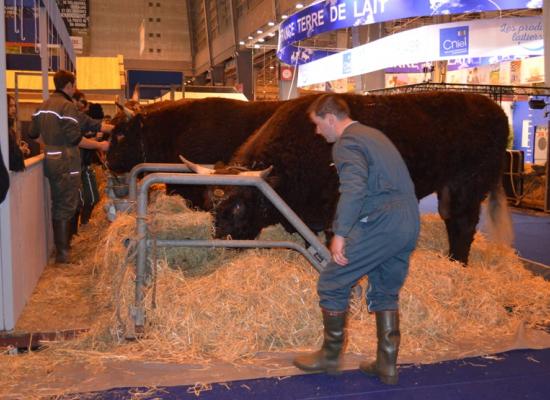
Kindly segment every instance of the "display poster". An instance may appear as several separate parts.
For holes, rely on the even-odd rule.
[[[89,19],[89,0],[56,0],[61,15],[65,21],[70,34],[71,36],[75,32],[84,33],[81,31],[87,31]]]
[[[536,17],[474,20],[468,21],[426,26],[394,34],[360,46],[299,66],[298,83],[299,87],[315,83],[359,75],[388,68],[397,65],[405,65],[431,61],[450,60],[460,58],[487,57],[496,61],[501,56],[520,58],[544,54],[542,17]]]
[[[89,34],[88,30],[89,26],[89,0],[56,0],[60,13],[65,23],[73,44],[73,47],[76,54],[84,54],[84,46],[85,42],[84,38]]]
[[[512,9],[542,8],[543,0],[393,0],[326,0],[317,2],[297,12],[281,23],[279,30],[279,41],[277,55],[281,61],[292,65],[310,62],[327,56],[330,52],[307,49],[294,45],[299,41],[307,39],[324,32],[404,18],[427,16],[500,11]],[[461,49],[454,49],[459,55]]]

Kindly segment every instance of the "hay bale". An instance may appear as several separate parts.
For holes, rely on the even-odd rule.
[[[147,357],[159,357],[157,348],[162,348],[162,359],[176,361],[203,361],[214,358],[232,362],[250,358],[259,352],[296,350],[317,347],[322,340],[321,321],[316,290],[317,273],[298,253],[285,250],[249,250],[240,252],[226,252],[223,256],[206,259],[203,269],[214,272],[208,275],[190,276],[169,267],[170,262],[166,257],[156,263],[156,293],[150,287],[145,295],[148,320],[147,335],[137,343],[131,345],[132,351]],[[512,249],[493,245],[481,235],[476,235],[471,254],[471,264],[466,268],[446,258],[447,246],[445,227],[439,217],[432,215],[422,217],[422,230],[418,249],[413,253],[409,276],[403,289],[401,302],[403,341],[402,354],[411,356],[430,353],[437,359],[447,352],[458,352],[465,342],[480,340],[488,330],[493,335],[504,336],[513,334],[520,323],[535,326],[550,317],[550,285],[524,269]],[[351,306],[349,351],[359,353],[374,351],[375,326],[372,316],[368,314],[363,299],[354,299]],[[280,226],[265,229],[259,239],[302,242],[300,235],[290,235]],[[120,309],[125,310],[133,301],[132,284],[122,291],[128,295],[120,300]],[[169,209],[175,211],[180,209],[171,205]],[[362,283],[364,288],[368,283],[366,278]],[[125,283],[133,281],[129,276]]]
[[[90,290],[95,300],[96,320],[89,333],[75,341],[55,344],[34,358],[39,366],[46,369],[56,360],[85,360],[99,368],[103,359],[113,359],[207,363],[211,358],[232,362],[250,362],[259,352],[304,350],[318,347],[322,340],[321,318],[316,291],[317,273],[299,253],[287,250],[222,251],[207,249],[169,249],[157,255],[154,284],[145,290],[146,335],[133,343],[124,341],[125,329],[133,323],[128,313],[134,302],[135,215],[123,214],[111,225],[95,224],[96,231],[83,232],[81,257],[92,277]],[[467,269],[445,257],[448,247],[444,225],[437,215],[422,216],[422,228],[418,248],[412,255],[409,275],[401,294],[402,344],[400,356],[421,358],[424,362],[448,357],[464,350],[466,342],[470,353],[483,352],[488,341],[513,335],[521,324],[533,327],[550,322],[550,283],[525,271],[513,249],[493,245],[481,235],[476,235]],[[149,216],[153,234],[160,238],[210,238],[212,233],[212,220],[208,214],[193,212],[178,198],[156,193],[152,196]],[[375,320],[367,311],[363,299],[352,299],[347,352],[375,354]],[[281,226],[264,229],[260,239],[302,241],[298,234],[288,235]],[[0,367],[31,368],[8,363],[0,356]],[[103,238],[95,252],[88,244],[98,237]],[[362,280],[363,294],[368,280]],[[15,373],[3,379],[14,379]],[[124,246],[129,237],[131,246]]]

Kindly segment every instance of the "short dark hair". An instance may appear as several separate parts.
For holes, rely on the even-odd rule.
[[[350,116],[350,110],[348,105],[344,99],[340,96],[335,94],[325,94],[318,97],[309,107],[307,112],[308,114],[313,113],[318,116],[323,118],[330,113],[335,115],[338,119],[342,119],[346,117]]]
[[[73,99],[76,99],[74,100],[79,101],[83,99],[85,100],[85,94],[81,91],[76,89],[73,95]]]
[[[74,86],[75,80],[75,75],[69,71],[61,70],[55,73],[53,78],[56,91],[57,90],[63,90],[68,83],[72,83]]]

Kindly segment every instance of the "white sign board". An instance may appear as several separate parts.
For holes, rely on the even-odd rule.
[[[543,28],[542,17],[495,19],[477,20],[427,26],[399,33],[299,66],[298,87],[364,74],[398,65],[469,57],[526,56],[543,55]]]

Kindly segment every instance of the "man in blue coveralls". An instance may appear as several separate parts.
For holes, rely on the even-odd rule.
[[[367,374],[379,377],[386,384],[397,384],[398,374],[396,365],[400,338],[398,304],[399,293],[407,275],[410,256],[416,245],[420,226],[418,204],[413,184],[406,166],[399,152],[389,139],[381,132],[351,119],[348,105],[342,97],[334,94],[326,94],[317,98],[308,109],[308,115],[315,124],[317,133],[321,135],[330,143],[334,143],[332,154],[338,172],[340,196],[333,224],[334,236],[330,245],[332,260],[321,273],[318,282],[318,292],[324,325],[324,341],[321,349],[316,352],[296,357],[293,363],[300,369],[312,372],[338,373],[340,357],[345,339],[344,331],[351,288],[364,276],[368,275],[367,304],[370,312],[375,312],[378,342],[376,361],[360,363],[360,369]]]

